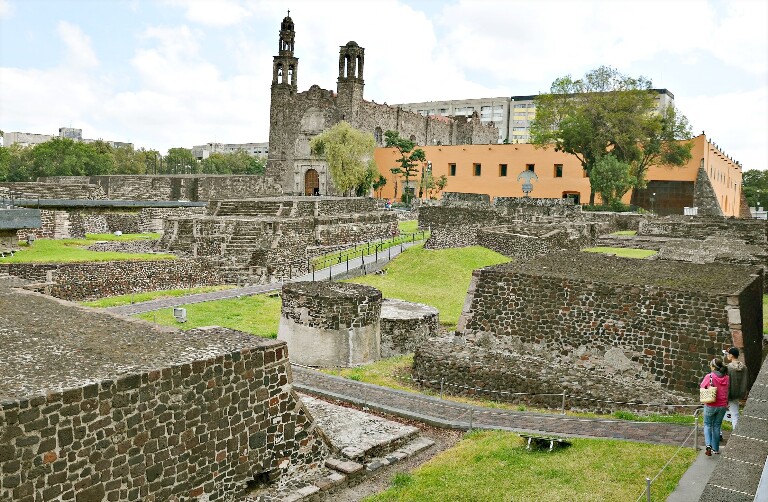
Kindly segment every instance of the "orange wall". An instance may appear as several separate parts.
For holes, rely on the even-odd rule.
[[[523,196],[521,181],[517,181],[517,175],[526,170],[526,164],[533,164],[538,181],[534,180],[530,197],[543,198],[561,198],[565,192],[578,192],[582,203],[588,203],[590,191],[589,179],[584,177],[580,162],[572,155],[548,149],[536,149],[532,144],[494,144],[488,145],[420,146],[432,164],[433,176],[437,178],[444,174],[449,178],[445,191],[488,194],[491,198]],[[722,154],[703,134],[693,139],[692,158],[684,167],[649,166],[646,180],[681,181],[696,181],[699,167],[704,159],[704,165],[724,213],[728,216],[738,216],[741,185],[741,168]],[[390,148],[376,148],[375,158],[379,171],[388,181],[381,194],[382,198],[394,198],[394,176],[389,170],[397,165],[397,150]],[[555,164],[563,164],[562,178],[555,177]],[[474,176],[473,164],[481,164],[481,176]],[[500,176],[499,164],[507,164],[507,176]],[[402,194],[403,179],[398,178],[398,199]],[[450,176],[449,164],[456,164],[456,176]],[[623,201],[628,204],[631,193],[627,193]],[[411,180],[412,184],[418,182],[420,175]]]

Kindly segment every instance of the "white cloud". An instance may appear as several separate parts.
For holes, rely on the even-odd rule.
[[[245,7],[233,0],[169,0],[169,4],[175,5],[186,9],[186,19],[192,22],[207,26],[218,27],[224,27],[239,24],[251,16],[251,12]]]
[[[8,0],[0,0],[0,19],[6,19],[10,18],[13,12],[13,8]]]
[[[56,30],[64,43],[67,50],[66,57],[69,66],[81,68],[93,67],[98,65],[98,59],[91,46],[91,38],[85,35],[79,27],[65,21],[60,21]]]

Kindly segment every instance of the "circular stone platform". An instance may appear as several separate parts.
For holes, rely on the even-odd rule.
[[[321,281],[323,282],[300,282],[285,284],[282,289],[282,307],[278,338],[287,342],[290,360],[300,364],[327,367],[360,365],[379,359],[379,320],[382,302],[381,292],[375,288],[358,284]]]
[[[417,345],[427,338],[438,336],[439,328],[439,311],[435,308],[424,304],[408,302],[400,299],[385,299],[382,303],[381,311],[380,336],[380,352],[382,358],[414,352]]]

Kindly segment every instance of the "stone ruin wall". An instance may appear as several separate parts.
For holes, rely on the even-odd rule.
[[[408,302],[397,299],[384,299],[382,303],[380,325],[380,354],[382,358],[386,358],[413,353],[421,343],[430,338],[438,336],[440,331],[439,316],[438,310],[433,307],[421,304]]]
[[[13,193],[16,198],[27,198],[75,200],[103,200],[108,199],[107,195],[103,189],[97,185],[89,183],[88,178],[74,178],[78,181],[72,182],[72,177],[68,177],[64,182],[53,184],[41,182],[0,182],[0,197],[8,197]]]
[[[0,264],[0,272],[38,283],[45,283],[49,274],[54,284],[50,288],[50,294],[55,297],[73,301],[91,300],[103,297],[167,289],[181,289],[200,286],[218,285],[225,282],[218,268],[208,260],[201,258],[191,259],[96,262],[47,264],[43,263],[8,263]]]
[[[639,278],[632,284],[575,276],[566,278],[525,271],[527,266],[501,265],[476,271],[458,330],[460,342],[456,347],[445,343],[422,344],[416,354],[414,368],[417,376],[434,382],[444,378],[453,384],[515,392],[558,393],[565,389],[570,394],[601,399],[653,401],[660,398],[654,394],[663,391],[673,403],[681,393],[691,396],[709,359],[729,345],[743,346],[748,366],[759,369],[762,340],[762,278],[759,270],[754,267],[654,262],[603,257],[597,257],[598,268],[616,271],[618,277],[639,277],[651,270],[668,269],[670,277],[691,275],[747,278],[737,291],[718,293],[697,289],[681,290],[646,284]],[[519,358],[530,354],[543,363],[539,367]],[[557,268],[558,255],[545,256]]]
[[[80,502],[99,502],[103,500],[148,501],[188,500],[231,501],[245,496],[248,481],[274,479],[319,467],[327,456],[329,450],[291,386],[290,364],[284,342],[252,339],[255,346],[201,360],[121,376],[114,380],[101,380],[78,387],[5,401],[0,408],[0,470],[3,474],[0,499],[27,502],[42,500],[76,500]]]
[[[519,260],[523,260],[556,251],[567,249],[577,250],[593,245],[601,226],[587,223],[566,225],[561,224],[547,225],[511,225],[477,229],[477,244],[505,256]]]
[[[77,181],[98,186],[105,195],[104,198],[112,200],[179,200],[202,201],[214,199],[238,199],[281,195],[282,191],[279,185],[274,179],[259,175],[201,175],[117,175],[70,177],[41,177],[39,181],[53,185]]]
[[[22,229],[17,232],[18,240],[24,240],[31,234],[38,238],[56,239],[83,238],[88,234],[101,233],[112,233],[119,230],[124,233],[162,233],[164,219],[174,217],[190,217],[203,214],[206,209],[201,207],[181,207],[179,208],[143,208],[139,211],[133,210],[120,211],[111,208],[63,209],[41,209],[41,215],[42,227],[34,229]]]
[[[750,220],[695,217],[672,217],[644,219],[638,227],[638,236],[672,237],[704,240],[708,237],[716,234],[743,241],[748,244],[765,245],[768,241],[768,222],[761,220]]]

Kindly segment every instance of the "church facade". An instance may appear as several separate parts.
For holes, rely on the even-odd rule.
[[[271,90],[269,150],[266,175],[279,181],[285,194],[298,195],[336,195],[325,160],[310,155],[310,142],[312,138],[341,121],[346,121],[355,128],[373,135],[378,146],[384,146],[384,131],[392,130],[422,146],[431,145],[495,144],[499,136],[496,126],[482,124],[476,114],[469,117],[425,117],[417,113],[404,110],[400,107],[374,103],[364,99],[364,49],[352,40],[340,48],[336,92],[313,85],[306,91],[298,93],[298,59],[295,55],[295,32],[293,20],[287,15],[281,23],[278,55],[274,56]]]

